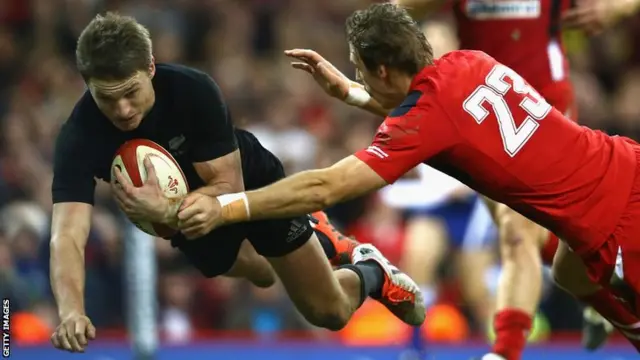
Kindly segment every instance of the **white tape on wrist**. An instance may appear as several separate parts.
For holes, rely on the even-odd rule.
[[[362,86],[358,84],[352,84],[349,89],[347,97],[344,101],[349,105],[361,107],[365,105],[370,101],[371,97],[369,93]]]
[[[230,204],[239,200],[243,202],[246,212],[248,218],[250,218],[250,210],[247,196],[245,192],[239,193],[234,193],[217,196],[217,199],[220,203],[222,208]]]

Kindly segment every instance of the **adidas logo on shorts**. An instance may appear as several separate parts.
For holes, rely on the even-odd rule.
[[[307,231],[307,224],[296,219],[292,221],[291,222],[290,227],[287,235],[286,242],[291,242],[295,240],[306,231]]]

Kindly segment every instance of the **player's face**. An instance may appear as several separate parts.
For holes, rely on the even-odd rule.
[[[381,66],[374,71],[369,71],[357,54],[355,50],[351,46],[350,57],[350,61],[356,66],[356,79],[364,85],[368,93],[386,109],[394,108],[401,104],[407,94],[409,86],[411,82],[411,78],[389,71],[385,66]]]
[[[119,129],[123,131],[132,131],[138,127],[146,114],[151,110],[155,100],[155,94],[151,80],[155,72],[155,66],[147,72],[139,71],[129,78],[122,80],[109,80],[91,79],[88,84],[89,89],[97,105],[104,115]]]

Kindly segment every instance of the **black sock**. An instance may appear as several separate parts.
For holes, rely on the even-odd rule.
[[[331,259],[335,257],[337,255],[337,251],[334,246],[330,239],[323,233],[319,231],[315,231],[315,233],[317,237],[318,238],[327,258],[327,259]]]
[[[361,295],[360,304],[363,303],[367,296],[371,296],[373,298],[380,298],[382,289],[384,282],[384,274],[381,267],[373,261],[368,261],[364,262],[360,262],[356,264],[350,264],[341,266],[340,268],[346,268],[352,270],[360,277],[361,283]]]

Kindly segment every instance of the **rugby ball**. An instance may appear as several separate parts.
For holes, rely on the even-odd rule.
[[[167,197],[178,197],[186,195],[189,191],[187,181],[181,168],[171,154],[158,144],[152,141],[145,139],[134,139],[126,142],[118,148],[112,162],[111,174],[112,182],[116,181],[114,169],[118,168],[125,178],[129,179],[134,186],[141,187],[147,179],[147,173],[144,164],[145,157],[149,156],[155,170],[160,187]],[[136,227],[148,234],[164,238],[168,238],[176,234],[177,231],[165,225],[151,222],[139,221],[132,221]]]

